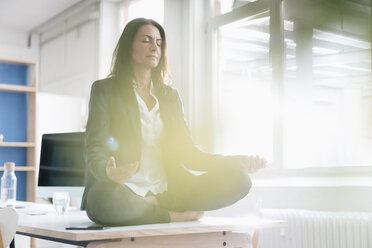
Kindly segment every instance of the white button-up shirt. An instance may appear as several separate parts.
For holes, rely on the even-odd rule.
[[[142,151],[139,171],[128,180],[125,184],[137,194],[144,197],[150,190],[154,194],[158,194],[166,191],[167,185],[160,148],[157,142],[163,130],[163,123],[160,116],[159,105],[158,99],[155,97],[153,83],[151,83],[150,95],[155,99],[156,103],[154,107],[150,110],[148,110],[147,106],[135,89],[135,94],[138,102],[140,117],[142,137]]]

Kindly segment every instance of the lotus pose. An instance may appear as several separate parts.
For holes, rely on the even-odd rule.
[[[127,23],[114,52],[112,71],[106,79],[94,82],[91,89],[88,120],[85,140],[86,152],[85,157],[87,166],[85,189],[81,205],[91,220],[99,224],[114,226],[121,225],[131,225],[195,220],[200,218],[205,211],[221,208],[232,204],[246,196],[251,186],[251,182],[248,173],[252,173],[265,166],[267,161],[256,156],[225,156],[207,153],[200,150],[195,146],[184,118],[183,108],[178,92],[166,84],[168,76],[166,49],[166,38],[164,29],[154,20],[140,18]],[[195,175],[191,170],[202,171],[202,175]]]

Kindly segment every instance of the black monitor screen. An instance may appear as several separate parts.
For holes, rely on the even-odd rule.
[[[41,151],[38,186],[84,186],[84,173],[85,169],[84,158],[84,132],[77,132],[75,133],[44,134],[42,138]]]

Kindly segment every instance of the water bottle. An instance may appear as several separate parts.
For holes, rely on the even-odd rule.
[[[8,162],[4,163],[4,171],[3,175],[1,179],[1,206],[4,207],[13,207],[15,206],[16,196],[16,191],[17,179],[14,172],[15,168],[15,163],[11,162]]]

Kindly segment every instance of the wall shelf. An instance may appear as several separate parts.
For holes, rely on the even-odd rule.
[[[34,171],[36,170],[35,166],[15,166],[15,171]],[[4,171],[4,167],[0,167],[0,171]]]
[[[16,92],[27,93],[34,93],[36,92],[36,88],[31,86],[27,86],[13,85],[9,85],[0,83],[0,91]]]
[[[0,147],[35,147],[35,143],[33,142],[1,142],[0,145]]]
[[[37,63],[37,61],[31,60],[16,59],[0,57],[0,62],[4,62],[10,64],[28,65],[36,65]]]
[[[24,99],[24,104],[19,111],[19,106],[15,106],[10,104],[6,108],[5,114],[10,116],[14,119],[20,115],[26,113],[25,122],[12,129],[22,127],[20,133],[23,134],[14,139],[23,140],[27,140],[24,142],[0,142],[0,148],[2,149],[6,147],[17,148],[26,148],[25,152],[21,150],[14,153],[18,156],[26,156],[25,161],[20,162],[21,166],[16,166],[15,171],[23,171],[27,174],[21,177],[22,181],[21,183],[24,187],[26,199],[28,201],[36,201],[37,176],[38,166],[36,163],[36,110],[36,106],[38,87],[38,61],[11,59],[13,58],[0,58],[0,63],[7,68],[12,68],[10,69],[0,71],[2,76],[0,82],[0,92],[21,93],[28,95]],[[4,96],[12,99],[16,99],[22,95],[5,93]],[[3,152],[1,160],[6,161],[12,157],[7,158],[7,153]],[[12,69],[18,66],[25,67],[25,70],[21,69],[18,73]],[[14,125],[14,121],[12,124],[2,123],[1,124],[9,129],[9,125]],[[24,139],[22,136],[26,130],[28,136]],[[13,136],[17,137],[17,131],[13,131]],[[4,167],[0,165],[0,171],[4,171]],[[6,130],[3,136],[7,137]],[[21,109],[24,105],[25,109]],[[2,118],[3,122],[6,119]],[[9,77],[6,75],[12,75]]]

